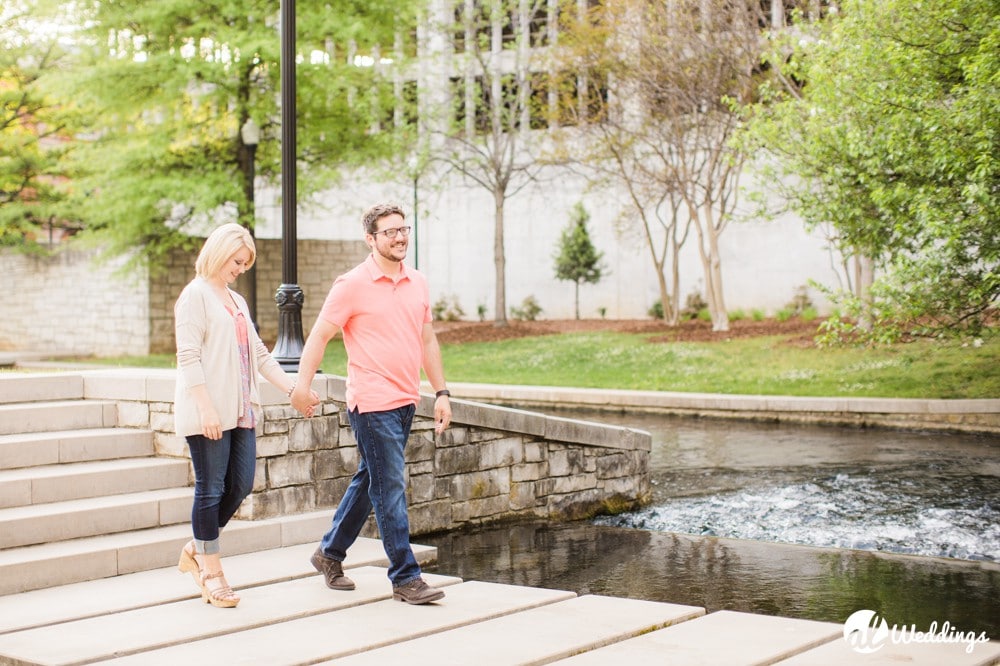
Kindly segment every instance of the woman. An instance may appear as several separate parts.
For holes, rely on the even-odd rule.
[[[241,599],[226,582],[221,563],[219,534],[252,489],[256,463],[255,428],[258,418],[253,406],[260,406],[258,374],[289,395],[295,384],[268,352],[253,326],[245,300],[228,286],[255,263],[255,246],[249,231],[236,223],[221,225],[206,240],[195,263],[197,277],[184,288],[175,305],[175,323],[178,374],[175,398],[175,426],[177,434],[187,438],[196,479],[192,515],[193,539],[180,551],[179,570],[192,573],[206,603],[225,608],[235,607]],[[319,401],[313,392],[313,406]]]

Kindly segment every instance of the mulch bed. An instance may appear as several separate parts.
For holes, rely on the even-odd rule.
[[[788,337],[787,343],[798,345],[811,346],[821,320],[806,321],[792,319],[782,322],[772,319],[760,321],[743,320],[730,322],[730,331],[713,332],[711,323],[697,320],[681,322],[678,326],[669,326],[658,320],[620,320],[586,319],[582,320],[551,320],[523,321],[509,320],[507,325],[498,327],[492,321],[478,322],[435,322],[434,326],[439,341],[445,343],[492,342],[527,337],[573,332],[607,331],[629,333],[648,334],[651,342],[691,341],[696,342],[719,342],[741,338],[781,335]]]

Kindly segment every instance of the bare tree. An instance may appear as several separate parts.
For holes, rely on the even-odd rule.
[[[692,227],[703,269],[706,294],[714,330],[728,330],[719,241],[736,208],[744,156],[730,141],[741,122],[740,106],[749,102],[754,90],[756,66],[760,58],[760,3],[743,0],[674,0],[667,2],[623,0],[600,7],[598,15],[566,14],[559,42],[566,67],[584,68],[590,78],[607,80],[609,95],[592,97],[589,103],[604,107],[582,126],[588,161],[624,184],[640,220],[660,281],[661,301],[668,320],[677,321],[677,256]],[[672,273],[669,285],[664,272],[669,263]]]
[[[450,58],[450,99],[438,109],[432,109],[438,120],[428,123],[431,157],[491,193],[494,202],[495,326],[506,326],[505,203],[536,178],[542,166],[529,152],[527,142],[535,117],[532,111],[532,87],[543,52],[550,39],[549,0],[457,0],[454,9],[454,20],[436,28],[450,37],[447,53]]]

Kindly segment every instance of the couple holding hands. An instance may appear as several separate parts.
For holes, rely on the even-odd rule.
[[[310,418],[321,401],[310,387],[330,340],[341,331],[349,359],[346,396],[349,421],[360,452],[359,465],[311,561],[331,589],[347,591],[356,587],[342,570],[347,551],[359,535],[373,508],[388,562],[394,598],[415,605],[441,600],[445,592],[426,585],[411,548],[406,500],[404,450],[418,402],[421,367],[435,392],[434,419],[439,434],[450,424],[451,410],[438,341],[433,330],[428,284],[423,274],[404,264],[410,234],[402,208],[392,204],[380,204],[368,209],[362,217],[365,239],[372,252],[363,262],[335,280],[304,346],[296,380],[283,371],[258,336],[244,299],[228,287],[254,263],[257,251],[248,229],[232,222],[216,229],[206,240],[196,260],[196,277],[184,288],[175,305],[177,372],[174,413],[176,432],[188,442],[195,475],[192,527],[193,537],[181,550],[178,569],[192,574],[205,602],[223,608],[235,607],[241,599],[226,580],[222,567],[219,535],[253,487],[256,459],[255,429],[260,415],[259,376],[286,393],[295,409]]]

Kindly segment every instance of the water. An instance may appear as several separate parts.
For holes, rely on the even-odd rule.
[[[921,631],[946,620],[962,631],[984,632],[1000,640],[1000,443],[999,438],[885,430],[797,426],[634,415],[573,415],[643,429],[654,435],[651,459],[652,505],[625,515],[565,524],[543,522],[485,528],[420,538],[420,542],[439,547],[435,571],[473,579],[702,606],[710,611],[728,609],[842,623],[854,610],[874,609],[891,624],[916,624]]]
[[[1000,438],[920,432],[704,421],[645,416],[600,418],[648,429],[655,439],[650,468],[654,494],[652,505],[640,511],[597,521],[601,524],[707,536],[717,536],[808,545],[1000,562]]]

